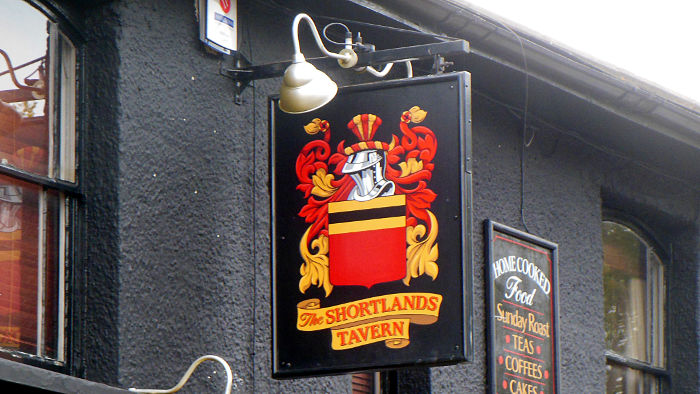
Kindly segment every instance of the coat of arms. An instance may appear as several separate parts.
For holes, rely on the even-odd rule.
[[[400,280],[408,288],[412,279],[425,274],[434,280],[438,274],[438,222],[430,208],[437,195],[429,188],[437,146],[436,134],[428,127],[416,125],[426,118],[427,113],[416,105],[398,116],[398,132],[393,134],[388,142],[374,139],[376,131],[383,123],[381,118],[372,114],[358,114],[346,125],[351,134],[333,149],[330,145],[331,127],[328,121],[316,118],[304,127],[307,134],[320,136],[303,147],[296,160],[297,189],[304,193],[305,204],[298,213],[309,225],[298,243],[303,262],[300,267],[299,291],[304,294],[311,285],[323,288],[327,298],[336,286],[362,286],[369,288],[380,283]],[[408,323],[431,324],[437,320],[442,296],[430,293],[398,293],[333,307],[343,314],[321,313],[319,299],[308,300],[299,304],[298,330],[308,331],[335,327],[344,328],[361,327],[344,331],[334,330],[333,348],[339,350],[384,340],[390,349],[408,345]]]

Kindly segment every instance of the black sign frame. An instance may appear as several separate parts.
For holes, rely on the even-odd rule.
[[[490,220],[485,220],[486,243],[486,272],[488,295],[487,318],[489,335],[488,339],[489,393],[509,392],[512,383],[536,386],[536,393],[560,393],[559,307],[558,302],[558,245],[542,238]],[[517,255],[505,256],[504,245],[529,251],[522,255],[536,256],[546,254],[549,264],[549,281],[550,285],[549,304],[549,317],[550,331],[549,352],[543,351],[544,357],[539,354],[540,346],[537,340],[541,340],[546,345],[545,335],[533,335],[542,333],[543,323],[535,315],[546,313],[507,301],[509,305],[505,308],[500,302],[502,314],[497,315],[497,298],[504,298],[507,294],[516,299],[519,284],[531,280],[535,284],[519,293],[523,295],[523,302],[527,302],[527,294],[530,289],[539,290],[539,301],[546,286],[546,281],[532,279],[539,277],[534,270],[523,268],[529,275],[518,271]],[[498,297],[504,281],[504,272],[517,273],[517,279],[512,282],[515,286],[507,287],[502,297]],[[501,325],[498,321],[508,313],[507,309],[518,310],[522,309],[528,315],[509,319]],[[522,319],[523,329],[516,335],[512,335],[513,328]],[[511,256],[515,257],[515,265],[507,259]],[[505,348],[511,346],[511,337],[514,350]],[[530,341],[525,335],[536,338]]]
[[[341,88],[332,103],[310,113],[293,115],[281,112],[278,107],[278,96],[272,96],[269,101],[270,131],[271,227],[272,377],[277,379],[335,374],[350,372],[453,364],[471,359],[473,350],[472,247],[471,114],[471,93],[470,74],[466,72],[446,74],[357,85]],[[331,120],[332,136],[345,133],[344,140],[352,139],[345,126],[355,113],[375,113],[383,118],[385,131],[375,140],[389,142],[387,131],[397,135],[396,125],[409,114],[396,109],[414,110],[413,106],[420,106],[428,114],[422,125],[440,132],[436,157],[443,161],[435,164],[435,174],[429,186],[435,188],[438,196],[432,204],[442,232],[437,236],[439,273],[432,280],[424,274],[411,280],[409,288],[400,280],[374,284],[367,288],[360,286],[336,286],[330,296],[323,297],[323,288],[312,285],[303,295],[299,289],[300,263],[305,263],[300,254],[299,229],[308,224],[298,215],[303,204],[303,193],[293,189],[294,162],[290,161],[309,138],[303,132],[294,135],[300,125],[315,126],[308,122],[315,118]],[[372,303],[375,312],[380,304],[383,312],[394,313],[388,305],[395,301],[399,293],[415,301],[417,309],[426,302],[440,310],[435,322],[410,324],[410,344],[398,349],[391,348],[390,343],[372,343],[347,350],[331,351],[330,329],[307,332],[300,330],[299,325],[306,323],[300,316],[313,308],[328,309],[311,301],[332,306],[348,305],[346,311],[351,312],[353,299]],[[343,122],[335,113],[346,107]],[[330,147],[335,153],[337,140],[331,140]],[[440,299],[420,296],[439,293]],[[411,308],[407,298],[403,298],[404,308]],[[391,297],[380,302],[380,297]]]

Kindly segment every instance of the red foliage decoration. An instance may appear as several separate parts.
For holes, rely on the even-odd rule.
[[[331,131],[327,121],[320,121],[320,131],[324,134],[323,139],[312,140],[303,147],[296,160],[296,174],[299,181],[297,189],[303,192],[307,201],[298,214],[305,219],[305,223],[312,223],[308,238],[309,243],[320,234],[328,235],[328,203],[346,200],[355,184],[348,174],[342,174],[342,169],[348,159],[345,149],[345,140],[341,141],[336,148],[336,152],[331,155],[330,139]],[[434,165],[432,161],[435,156],[437,148],[437,140],[433,131],[423,126],[408,127],[412,117],[407,110],[402,115],[399,124],[401,139],[392,134],[392,147],[387,153],[386,179],[395,182],[395,194],[406,194],[407,226],[416,226],[419,221],[431,226],[427,211],[437,196],[427,185],[431,178]],[[314,185],[312,178],[320,168],[328,174],[333,173],[338,179],[331,180],[331,186],[337,190],[328,197],[319,199],[312,192]],[[394,166],[411,159],[422,163],[422,168],[403,176],[401,169]],[[329,166],[334,169],[329,172]]]

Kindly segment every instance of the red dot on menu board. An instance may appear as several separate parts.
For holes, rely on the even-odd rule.
[[[546,371],[545,369],[544,374],[545,379],[548,379],[549,377],[549,373],[547,369]]]
[[[504,357],[500,356],[499,355],[498,360],[499,365],[502,364],[503,364],[504,359],[502,358]]]
[[[538,355],[539,354],[541,353],[541,347],[539,345],[536,347],[536,351]]]
[[[503,380],[503,381],[502,385],[504,389],[507,389],[508,387],[506,380]]]
[[[510,335],[506,335],[505,338],[506,343],[510,343]]]
[[[544,391],[540,391],[540,394],[544,394]]]

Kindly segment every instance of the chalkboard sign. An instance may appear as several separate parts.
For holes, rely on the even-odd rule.
[[[358,370],[455,363],[467,359],[471,346],[471,172],[468,166],[471,148],[469,73],[458,73],[366,84],[342,88],[335,99],[322,108],[303,114],[287,114],[279,110],[276,97],[270,101],[271,129],[272,242],[273,378],[284,378],[339,373]]]
[[[558,257],[556,244],[506,226],[487,220],[486,225],[487,240],[489,303],[489,343],[490,393],[517,393],[538,394],[557,393],[559,389],[557,274]]]

